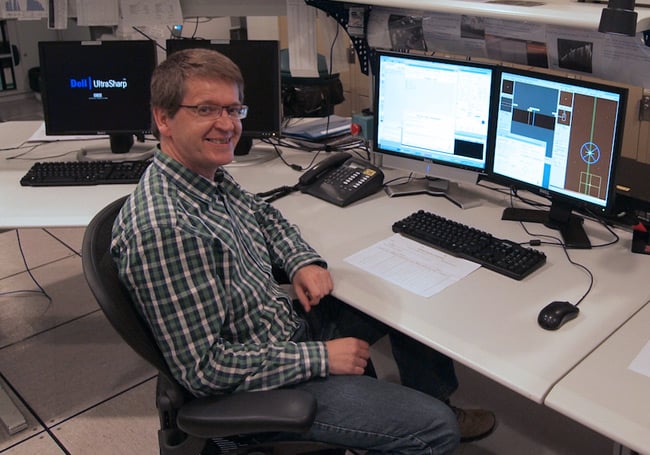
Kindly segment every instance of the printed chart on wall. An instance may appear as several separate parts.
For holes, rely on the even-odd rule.
[[[0,18],[8,19],[12,18],[21,19],[38,19],[47,17],[47,0],[0,0]]]

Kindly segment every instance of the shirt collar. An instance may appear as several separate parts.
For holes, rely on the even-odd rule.
[[[215,181],[211,181],[184,166],[179,162],[173,159],[158,149],[154,156],[154,164],[169,178],[184,190],[195,195],[197,198],[208,200],[212,199],[219,185],[223,179],[224,171],[220,169],[217,172]]]

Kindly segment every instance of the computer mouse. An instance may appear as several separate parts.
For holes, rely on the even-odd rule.
[[[579,308],[568,301],[553,301],[543,308],[538,315],[538,324],[543,328],[547,330],[556,330],[558,329],[567,322],[577,317],[579,312]]]

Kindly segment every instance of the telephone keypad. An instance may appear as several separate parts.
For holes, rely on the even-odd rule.
[[[345,191],[351,192],[358,188],[368,181],[373,176],[363,170],[346,167],[342,167],[333,171],[326,177],[325,182]]]

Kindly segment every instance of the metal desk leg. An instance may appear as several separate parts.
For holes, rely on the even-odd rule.
[[[13,402],[5,390],[0,385],[0,419],[7,428],[8,432],[12,435],[26,429],[28,425],[26,419]]]

